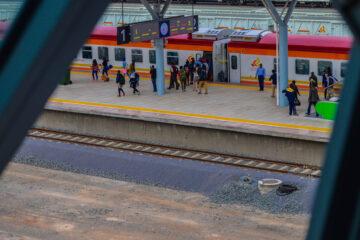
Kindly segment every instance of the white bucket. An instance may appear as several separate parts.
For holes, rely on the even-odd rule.
[[[269,192],[274,189],[278,188],[282,182],[281,180],[277,179],[263,179],[258,181],[258,188],[261,194],[265,194]]]

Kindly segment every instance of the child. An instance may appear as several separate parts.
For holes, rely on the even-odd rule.
[[[284,93],[288,100],[289,104],[289,114],[290,116],[293,115],[297,116],[298,115],[297,113],[295,104],[296,92],[289,86],[287,89],[282,91]]]

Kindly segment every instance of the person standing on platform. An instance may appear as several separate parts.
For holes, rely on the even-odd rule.
[[[315,83],[315,86],[318,87],[318,81],[317,76],[313,73],[315,72],[311,72],[311,74],[309,78],[309,87],[311,87],[311,82]]]
[[[177,80],[178,71],[178,67],[177,69],[176,65],[172,64],[170,68],[170,84],[168,88],[169,90],[173,88],[175,87],[173,86],[176,86],[176,90],[180,89],[179,88],[179,84]]]
[[[290,85],[290,87],[294,90],[295,94],[295,104],[296,106],[300,106],[301,105],[300,101],[298,97],[300,96],[300,93],[295,80],[293,80]]]
[[[104,57],[102,64],[103,67],[102,74],[107,76],[108,78],[108,69],[109,71],[108,64],[108,60],[105,58]]]
[[[269,79],[270,82],[271,80],[272,86],[272,93],[271,97],[275,97],[275,93],[277,86],[277,76],[275,68],[273,71],[272,69],[272,74]]]
[[[192,56],[189,63],[189,72],[190,84],[193,84],[194,80],[195,63],[195,60]]]
[[[185,92],[186,90],[187,80],[187,76],[185,68],[185,66],[183,67],[184,66],[180,66],[180,82],[182,91]]]
[[[125,84],[125,79],[124,75],[120,72],[120,70],[117,71],[116,82],[118,86],[118,97],[121,97],[121,93],[122,93],[124,97],[125,95],[125,91],[124,93],[123,87]]]
[[[193,72],[193,91],[194,91],[198,92],[199,88],[198,90],[199,77],[200,73],[199,75],[199,69],[200,68],[196,67]]]
[[[258,79],[259,87],[259,91],[264,91],[264,81],[266,74],[266,69],[262,66],[264,65],[260,64],[256,71],[255,77],[259,78]]]
[[[185,63],[184,68],[186,75],[186,85],[189,86],[190,84],[190,76],[189,67],[190,63],[188,59],[187,59]]]
[[[298,115],[296,110],[295,99],[296,95],[294,90],[289,86],[288,88],[282,91],[284,93],[288,100],[289,104],[289,114],[290,116],[293,115],[297,116]]]
[[[135,61],[132,61],[132,62],[129,67],[129,72],[131,75],[131,73],[136,71],[135,66]]]
[[[308,101],[308,108],[306,114],[307,115],[309,116],[311,113],[311,107],[313,104],[315,109],[317,103],[319,100],[319,98],[317,86],[315,82],[310,82],[309,94]],[[317,118],[320,115],[316,112],[316,108],[315,110]]]
[[[207,78],[206,66],[203,64],[201,68],[200,73],[199,89],[198,94],[201,94],[202,92],[203,87],[206,95],[207,93],[208,95],[208,90],[206,78]]]
[[[92,77],[94,81],[95,79],[98,80],[98,77],[99,67],[97,62],[96,59],[93,59],[92,68]]]
[[[134,94],[138,93],[136,94],[140,95],[140,91],[137,88],[137,87],[139,84],[139,76],[135,71],[130,74],[130,86],[133,90],[133,94]]]
[[[157,92],[156,79],[156,69],[153,64],[150,69],[150,74],[153,87],[153,92]]]

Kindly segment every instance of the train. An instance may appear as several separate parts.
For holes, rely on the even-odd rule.
[[[263,6],[262,1],[260,0],[172,0],[172,4],[197,4],[212,5],[216,5],[247,6]],[[297,7],[316,7],[327,8],[332,7],[332,2],[329,0],[298,0]],[[129,3],[141,3],[140,0],[114,0],[111,2],[116,3],[122,3],[120,2]],[[275,0],[277,1],[272,1],[275,6],[284,6],[285,3],[286,5],[287,0]],[[150,0],[147,2],[152,3],[156,3],[159,1],[157,0]],[[164,2],[166,1],[162,1],[160,2]]]
[[[179,66],[184,64],[189,57],[193,57],[197,60],[204,57],[210,63],[211,81],[215,83],[256,85],[255,72],[261,63],[267,71],[269,77],[272,69],[277,69],[277,34],[266,30],[201,29],[194,33],[169,37],[165,39],[164,59],[166,76],[168,76],[172,64]],[[315,73],[320,79],[326,69],[331,68],[334,76],[340,81],[344,79],[353,39],[348,37],[299,35],[289,35],[288,42],[288,65],[289,81],[296,80],[300,86],[308,87],[308,79],[311,72]],[[92,33],[73,61],[72,68],[79,71],[89,71],[93,59],[100,61],[106,57],[113,66],[112,75],[117,70],[127,66],[135,61],[136,69],[142,77],[148,77],[149,67],[156,64],[155,50],[152,42],[133,42],[122,45],[117,45],[117,28],[110,26],[97,26]]]

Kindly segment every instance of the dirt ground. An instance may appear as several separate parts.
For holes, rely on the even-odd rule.
[[[20,164],[12,163],[0,179],[0,239],[23,240],[48,239],[54,240],[63,239],[87,239],[106,240],[129,239],[152,239],[156,240],[169,239],[223,239],[260,240],[274,239],[279,240],[304,239],[308,225],[309,215],[276,215],[263,212],[239,205],[233,204],[217,204],[210,202],[207,197],[197,193],[186,192],[84,175],[46,169]]]

